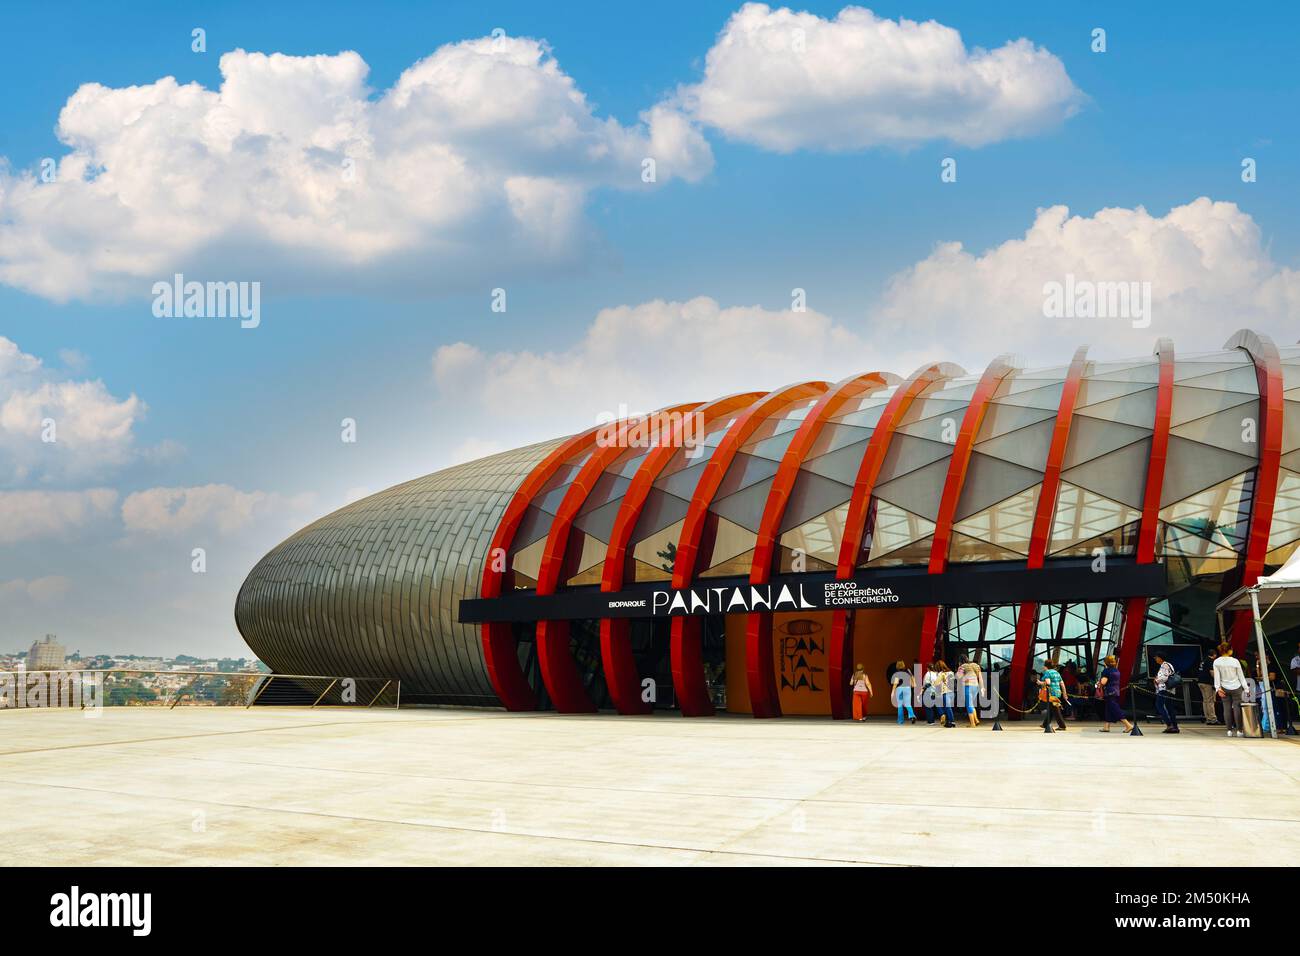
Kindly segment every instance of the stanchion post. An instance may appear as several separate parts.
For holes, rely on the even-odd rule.
[[[1139,722],[1139,717],[1136,702],[1136,688],[1131,680],[1129,684],[1130,692],[1130,704],[1132,715],[1133,728],[1129,735],[1132,736],[1142,736],[1144,735],[1140,729]]]

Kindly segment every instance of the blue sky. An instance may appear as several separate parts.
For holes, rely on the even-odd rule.
[[[1032,75],[1006,100],[931,92],[951,64],[917,62],[881,91],[872,72],[890,65],[870,54],[834,61],[841,4],[798,4],[820,58],[780,105],[791,148],[767,144],[734,103],[753,91],[709,73],[709,56],[740,4],[371,4],[136,4],[121,8],[72,4],[59,17],[36,5],[13,8],[0,41],[0,158],[0,336],[41,369],[0,381],[0,551],[0,650],[17,650],[49,630],[85,651],[242,653],[230,615],[236,587],[254,560],[290,531],[361,493],[483,453],[585,427],[606,407],[641,406],[881,367],[905,374],[923,356],[978,367],[1009,347],[1042,364],[1065,361],[1078,342],[1115,355],[1147,351],[1158,334],[1191,351],[1215,348],[1244,322],[1293,342],[1300,238],[1293,10],[1281,3],[1235,18],[1208,4],[1184,4],[1174,18],[1153,4],[888,3],[870,7],[879,20],[934,21],[957,32],[969,58],[1024,37],[1064,75],[1068,96],[1024,107],[1043,85]],[[131,123],[93,96],[77,143],[56,132],[60,112],[84,84],[143,89],[166,77],[220,91],[222,55],[234,50],[305,57],[355,51],[368,67],[365,98],[373,106],[417,62],[499,28],[510,38],[545,41],[551,64],[584,97],[590,137],[612,147],[644,132],[642,112],[666,103],[710,156],[681,154],[652,188],[638,188],[635,166],[555,149],[535,161],[576,196],[553,247],[503,250],[494,240],[495,213],[470,212],[458,232],[466,258],[446,257],[437,231],[398,204],[372,211],[396,253],[355,268],[345,261],[359,208],[326,255],[307,236],[269,241],[246,231],[293,177],[261,193],[241,180],[249,165],[212,167],[186,193],[191,140],[178,122],[151,128],[159,156],[134,162],[117,135]],[[1032,307],[1039,281],[1065,272],[1154,283],[1158,311],[1150,329],[1052,328]],[[150,286],[176,268],[192,278],[262,282],[262,325],[154,317]],[[142,205],[128,217],[71,199],[54,209],[15,185],[79,150],[113,157],[101,184]],[[439,110],[401,134],[438,143],[506,181],[521,149],[516,123],[443,136]],[[366,174],[411,173],[400,195],[422,210],[458,202],[461,183],[396,152]],[[47,407],[115,422],[118,431],[51,449],[31,446]],[[317,126],[302,135],[317,145],[329,136],[310,76],[269,122]],[[709,297],[722,312],[709,328],[751,331],[755,341],[693,338],[675,303]],[[1083,220],[1029,256],[1017,247],[1042,210],[1059,205]],[[926,132],[859,143],[852,112],[918,123]],[[122,255],[68,274],[56,255],[84,244],[111,246]],[[510,86],[465,94],[464,116],[486,116],[513,96]],[[1004,119],[1015,130],[977,143],[952,137],[949,113],[994,131]],[[617,308],[612,354],[590,332],[600,312]],[[699,351],[727,343],[760,357],[748,365]],[[815,319],[789,315],[792,288],[804,288]],[[566,121],[562,111],[527,119],[548,136]],[[933,259],[939,243],[961,243],[962,264]],[[682,97],[719,91],[714,115]],[[201,196],[171,230],[177,196]],[[632,366],[622,377],[599,368],[610,353]],[[357,443],[338,441],[343,417],[358,421]],[[850,77],[835,96],[823,96],[832,69]],[[192,547],[207,549],[208,572],[191,573]],[[61,388],[79,388],[92,410],[58,397]],[[943,158],[957,159],[957,182],[939,181]],[[490,311],[494,287],[507,289],[508,311]],[[192,28],[206,30],[207,52],[191,51]],[[1242,182],[1242,158],[1257,161],[1257,182]],[[1106,52],[1090,50],[1095,27],[1106,30]],[[940,283],[910,271],[930,260]],[[140,222],[164,224],[142,239]]]

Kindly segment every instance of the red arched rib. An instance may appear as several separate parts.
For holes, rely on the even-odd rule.
[[[672,583],[675,589],[687,588],[694,578],[699,546],[713,498],[737,452],[766,416],[791,403],[819,395],[830,386],[824,382],[797,383],[772,392],[753,404],[735,420],[703,470],[695,489],[678,541]],[[714,709],[709,698],[702,657],[700,618],[692,614],[672,617],[671,657],[674,685],[679,705],[684,716],[712,715]]]
[[[1159,369],[1156,407],[1153,424],[1150,461],[1146,478],[1135,559],[1138,564],[1151,564],[1155,558],[1155,546],[1165,470],[1168,452],[1175,372],[1174,346],[1169,338],[1160,338],[1155,348]],[[1124,621],[1119,644],[1118,666],[1123,687],[1129,682],[1142,640],[1147,614],[1147,599],[1143,597],[1126,598]]]
[[[631,538],[653,485],[682,443],[685,421],[674,430],[671,442],[652,449],[639,466],[623,496],[612,530],[602,574],[601,590],[606,592],[618,591],[623,587],[628,566],[627,551]],[[652,706],[640,698],[640,678],[630,645],[630,621],[625,618],[602,618],[600,625],[601,659],[609,692],[619,714],[650,713]],[[754,392],[729,396],[715,401],[692,412],[699,418],[702,428],[706,428],[718,419],[755,402],[763,393]]]
[[[1260,399],[1261,421],[1257,424],[1260,449],[1258,472],[1252,499],[1248,534],[1240,587],[1254,586],[1264,569],[1279,482],[1285,408],[1283,375],[1279,352],[1269,337],[1242,329],[1225,344],[1224,348],[1242,348],[1250,355],[1256,369]],[[1239,655],[1245,650],[1252,632],[1251,615],[1238,612],[1233,617],[1231,631],[1234,652]]]
[[[946,569],[954,516],[968,470],[972,451],[990,401],[1001,381],[1014,370],[1008,356],[1001,356],[993,361],[983,374],[966,409],[951,456],[939,507],[933,539],[929,567],[929,574],[942,574]],[[932,604],[925,609],[917,659],[924,662],[932,659],[940,609]]]
[[[804,460],[829,418],[849,400],[889,385],[883,373],[875,372],[845,379],[823,394],[800,425],[782,458],[772,482],[761,519],[751,566],[751,584],[766,584],[771,578],[778,535],[788,500]],[[779,716],[781,712],[773,655],[771,613],[749,613],[746,617],[746,660],[748,689],[754,716]]]
[[[895,430],[917,397],[933,384],[966,373],[957,366],[945,363],[921,367],[894,391],[870,437],[856,476],[842,538],[836,578],[846,580],[853,576],[863,544],[867,519],[874,488]],[[846,719],[849,713],[848,675],[852,672],[852,632],[853,612],[840,609],[833,613],[828,662],[828,678],[833,719]]]
[[[573,522],[595,486],[607,468],[623,455],[627,446],[618,440],[601,442],[599,438],[595,449],[570,483],[550,525],[539,569],[536,594],[540,596],[553,594],[558,587],[570,541]],[[539,667],[543,681],[556,708],[561,713],[590,713],[597,711],[585,689],[570,650],[570,622],[566,620],[542,620],[537,623],[536,636]],[[699,403],[690,403],[661,410],[654,415],[679,415],[695,409]],[[602,427],[597,435],[609,429],[618,429],[626,423],[621,421]],[[634,418],[625,424],[635,424]]]
[[[533,499],[565,461],[589,446],[595,441],[598,429],[592,429],[566,439],[536,465],[516,490],[495,530],[485,562],[479,597],[490,598],[499,597],[510,570],[508,564],[510,548],[520,523]],[[523,711],[536,709],[537,700],[519,664],[516,645],[511,624],[507,622],[489,622],[481,625],[481,635],[485,664],[495,692],[507,710]],[[496,570],[494,555],[504,555],[503,570]]]
[[[1026,566],[1029,570],[1042,568],[1046,557],[1059,490],[1062,464],[1067,448],[1076,403],[1086,365],[1087,345],[1076,350],[1065,378],[1034,517]],[[1008,693],[1018,693],[1017,689],[1024,686],[1024,672],[1033,646],[1039,606],[1037,602],[1025,602],[1020,605],[1017,618]],[[1019,719],[1020,711],[1012,711],[1012,719]]]

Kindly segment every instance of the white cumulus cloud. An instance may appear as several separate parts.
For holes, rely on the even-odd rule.
[[[881,145],[905,147],[930,140],[946,140],[972,147],[1036,133],[1056,125],[1074,113],[1084,99],[1058,58],[1026,39],[1014,39],[995,49],[967,48],[958,31],[935,21],[889,20],[861,7],[844,7],[834,19],[750,2],[732,15],[706,56],[703,80],[678,92],[692,115],[733,138],[785,153],[798,149],[855,150]]]
[[[0,167],[0,281],[55,300],[144,293],[177,270],[199,280],[279,279],[282,286],[320,288],[344,280],[374,289],[438,288],[483,278],[487,262],[498,272],[579,262],[590,235],[582,210],[590,190],[600,187],[643,189],[643,160],[655,160],[654,183],[700,179],[713,165],[709,146],[695,126],[667,103],[650,107],[632,127],[599,115],[540,40],[502,36],[448,44],[404,71],[390,89],[376,93],[366,85],[368,66],[355,51],[309,57],[234,51],[221,56],[219,90],[165,78],[120,89],[87,82],[66,102],[56,133],[70,151],[60,158],[54,183]]]
[[[971,253],[958,242],[939,243],[931,255],[893,277],[872,319],[892,340],[909,341],[914,348],[975,357],[996,350],[1014,350],[1031,360],[1065,362],[1075,343],[1095,345],[1095,352],[1113,356],[1146,355],[1158,336],[1169,336],[1182,351],[1216,349],[1237,329],[1248,326],[1274,335],[1279,343],[1292,343],[1299,335],[1294,317],[1300,313],[1300,272],[1272,261],[1255,220],[1235,204],[1202,197],[1159,216],[1142,208],[1104,208],[1091,216],[1073,215],[1062,205],[1039,210],[1022,238],[1011,239],[981,253]],[[1145,316],[1049,318],[1044,315],[1045,287],[1052,282],[1064,288],[1067,283],[1128,283],[1130,291],[1150,282],[1150,324]]]
[[[0,581],[0,605],[16,603],[22,601],[40,605],[49,605],[66,595],[70,587],[69,579],[60,575],[51,575],[32,579],[13,579]]]
[[[66,374],[46,367],[37,357],[22,352],[14,342],[0,335],[0,486],[34,481],[65,482],[97,477],[129,460],[135,453],[134,427],[146,412],[146,404],[133,394],[123,399],[112,395],[101,380],[71,379]]]
[[[229,534],[248,527],[257,521],[282,519],[287,512],[306,507],[310,502],[310,495],[288,497],[275,493],[260,491],[242,491],[225,483],[188,487],[158,487],[130,493],[122,503],[121,515],[126,531],[162,536],[197,531]]]
[[[453,405],[449,419],[470,430],[456,448],[456,460],[596,425],[598,415],[638,414],[678,402],[710,400],[733,392],[769,390],[795,381],[836,377],[881,367],[869,363],[881,353],[853,332],[817,311],[770,310],[757,306],[722,307],[715,299],[701,296],[684,302],[658,300],[603,309],[570,348],[554,352],[486,351],[462,341],[439,348],[432,357],[433,378],[444,400]]]
[[[98,522],[111,518],[118,499],[117,492],[106,487],[80,491],[0,491],[0,546],[50,538],[65,539],[82,532]]]

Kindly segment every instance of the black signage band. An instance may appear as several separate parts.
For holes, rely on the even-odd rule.
[[[1161,564],[1140,564],[1111,558],[1102,565],[1086,560],[1054,563],[1031,571],[1018,562],[961,566],[933,576],[922,569],[887,569],[864,571],[845,581],[826,573],[779,575],[768,584],[752,585],[744,578],[705,579],[684,590],[647,582],[614,593],[588,587],[541,596],[529,591],[516,591],[491,599],[467,599],[459,602],[460,623],[511,622],[616,617],[636,618],[771,611],[812,611],[890,607],[1010,605],[1026,602],[1053,603],[1099,602],[1134,597],[1157,597],[1166,594],[1165,567]]]

